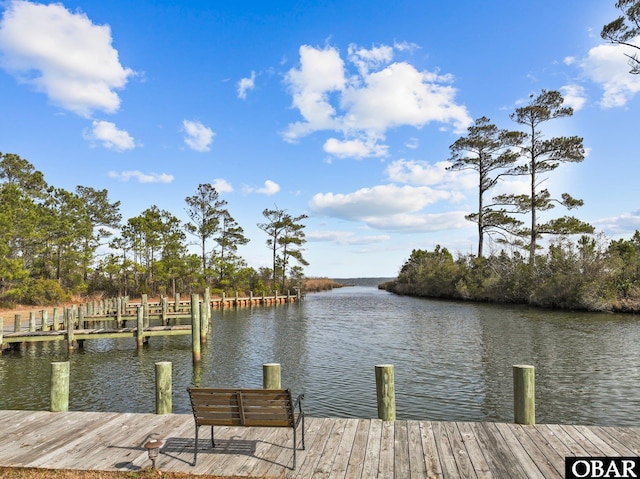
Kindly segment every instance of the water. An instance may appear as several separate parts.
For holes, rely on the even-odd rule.
[[[193,368],[190,336],[150,337],[150,345],[138,351],[134,339],[86,341],[84,350],[68,354],[65,342],[33,345],[22,351],[6,353],[0,357],[0,409],[48,410],[50,362],[70,360],[70,409],[88,411],[154,412],[155,362],[171,360],[173,367],[173,412],[190,413],[186,388],[190,385],[229,387],[262,387],[262,363],[281,362],[283,386],[305,394],[305,410],[309,415],[331,417],[376,417],[375,364],[394,364],[398,419],[513,422],[512,387],[512,365],[529,364],[536,366],[536,420],[541,423],[636,426],[640,423],[640,369],[637,364],[640,350],[640,326],[635,316],[560,312],[510,306],[460,303],[397,296],[373,288],[353,287],[309,295],[299,304],[214,311],[212,328],[199,367]]]

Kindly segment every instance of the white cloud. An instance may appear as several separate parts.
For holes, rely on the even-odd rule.
[[[152,173],[146,174],[136,170],[134,171],[124,171],[120,172],[112,171],[109,172],[109,177],[123,181],[127,182],[131,179],[137,179],[139,183],[169,183],[173,182],[174,178],[173,176],[165,173],[160,174]]]
[[[280,191],[280,186],[276,183],[270,180],[266,180],[263,187],[256,190],[257,194],[258,193],[264,194],[269,196],[275,194]]]
[[[119,109],[120,99],[115,90],[123,88],[134,71],[120,64],[117,51],[112,46],[111,31],[109,25],[95,25],[83,12],[72,13],[59,3],[46,5],[25,1],[15,0],[9,3],[0,22],[0,38],[1,66],[16,77],[21,82],[32,86],[38,91],[45,93],[52,103],[84,117],[90,117],[94,110],[113,113]]]
[[[603,218],[590,222],[607,234],[618,235],[625,234],[629,235],[633,234],[636,230],[640,230],[640,210],[636,210],[631,212],[622,214],[615,217]]]
[[[419,139],[415,137],[410,137],[405,144],[405,148],[406,147],[410,149],[417,149],[419,145]]]
[[[341,103],[348,113],[343,120],[348,129],[383,132],[390,128],[405,125],[409,125],[419,128],[430,122],[453,124],[456,132],[462,132],[470,125],[471,119],[465,107],[456,104],[454,100],[456,90],[448,84],[453,80],[450,76],[427,72],[420,72],[409,63],[392,63],[383,70],[369,74],[366,78],[365,86],[361,88],[351,88],[344,92]]]
[[[456,193],[462,190],[468,190],[477,189],[478,185],[478,178],[477,173],[469,170],[457,171],[450,171],[446,169],[452,164],[447,161],[442,161],[432,164],[428,162],[424,161],[400,159],[391,163],[386,170],[386,174],[390,180],[399,183],[421,186],[436,186],[441,189],[445,189],[451,192],[453,198],[459,199],[460,193]]]
[[[390,185],[379,185],[369,188],[364,188],[348,194],[320,193],[313,196],[309,205],[311,210],[318,214],[341,218],[356,221],[366,221],[371,218],[376,217],[390,216],[410,212],[416,212],[431,204],[451,198],[451,193],[427,187],[398,186],[389,184]]]
[[[299,110],[305,121],[290,124],[284,134],[284,138],[288,141],[293,142],[304,136],[319,130],[339,128],[339,123],[333,118],[336,112],[329,100],[329,93],[343,90],[346,83],[344,67],[344,63],[336,49],[330,47],[320,50],[304,45],[299,48],[301,69],[291,69],[287,74],[285,79],[293,98],[293,106]]]
[[[419,70],[407,62],[392,62],[394,50],[409,49],[399,44],[392,47],[383,45],[368,49],[350,45],[347,58],[357,71],[350,73],[336,48],[330,47],[320,49],[305,45],[300,47],[300,66],[289,71],[285,78],[295,106],[304,120],[289,124],[283,135],[285,140],[292,142],[317,131],[334,131],[344,135],[344,139],[332,139],[328,144],[341,156],[346,158],[351,150],[358,159],[367,150],[362,147],[369,144],[369,152],[378,157],[381,147],[386,152],[386,145],[379,144],[388,129],[406,125],[418,128],[433,122],[452,127],[457,132],[463,132],[472,122],[465,106],[455,103],[456,90],[451,86],[452,76]]]
[[[375,139],[370,138],[363,140],[359,139],[347,140],[342,141],[335,138],[329,138],[324,145],[324,151],[339,158],[354,158],[359,159],[367,157],[382,157],[387,156],[388,150],[387,146],[376,143]]]
[[[585,90],[583,86],[573,84],[564,86],[560,89],[564,100],[564,105],[571,107],[576,111],[578,111],[582,109],[586,102]]]
[[[431,232],[465,228],[471,224],[465,219],[466,211],[456,211],[436,214],[417,214],[413,215],[407,214],[400,214],[387,217],[373,217],[368,219],[367,224],[374,228],[385,230],[390,230],[402,232]]]
[[[634,75],[629,73],[628,57],[623,53],[631,53],[629,47],[612,44],[601,44],[589,50],[587,56],[580,61],[580,66],[583,72],[588,78],[602,87],[604,92],[601,102],[602,107],[608,108],[625,106],[634,95],[640,91],[640,75]],[[629,43],[640,46],[640,36]]]
[[[243,187],[246,193],[255,193],[264,194],[268,196],[274,195],[280,191],[280,186],[272,180],[266,180],[263,187],[259,188],[256,188],[248,186]]]
[[[247,91],[253,90],[255,86],[255,82],[256,74],[252,70],[250,78],[242,78],[238,83],[238,97],[242,99],[246,99]]]
[[[438,162],[434,164],[422,161],[401,159],[391,163],[387,168],[386,172],[390,180],[395,182],[419,185],[436,185],[445,181],[445,177],[451,173],[445,169],[452,164],[446,161]]]
[[[379,243],[388,241],[392,238],[388,235],[380,235],[358,236],[353,232],[333,231],[311,231],[306,233],[305,238],[311,242],[334,242],[341,245],[363,245]]]
[[[185,144],[191,149],[195,151],[202,152],[210,151],[210,147],[215,134],[212,130],[198,121],[192,121],[184,119],[183,124],[183,130],[186,134],[184,140]]]
[[[420,48],[417,44],[410,42],[402,41],[404,42],[395,42],[394,44],[394,48],[399,51],[407,51],[411,52],[411,53]]]
[[[135,141],[127,131],[118,129],[114,123],[105,121],[92,121],[92,130],[86,130],[83,132],[83,136],[86,140],[93,141],[98,141],[102,143],[105,148],[117,151],[123,151],[132,149],[136,147]]]
[[[393,58],[393,47],[383,45],[370,49],[366,49],[353,44],[351,44],[348,49],[348,56],[350,61],[357,66],[361,75],[366,76],[371,68],[378,68],[383,65],[388,64]]]
[[[222,179],[215,179],[212,184],[213,187],[220,193],[227,193],[232,192],[234,191],[232,185],[227,182],[226,180]]]

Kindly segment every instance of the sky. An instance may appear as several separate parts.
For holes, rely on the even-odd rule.
[[[500,128],[518,129],[509,115],[544,89],[560,91],[575,115],[543,125],[545,137],[575,135],[583,137],[587,155],[582,163],[561,165],[544,183],[555,197],[565,192],[584,201],[584,206],[569,213],[592,224],[606,239],[629,238],[640,225],[638,135],[640,104],[640,75],[629,74],[625,47],[610,44],[599,37],[602,26],[619,16],[614,0],[462,1],[301,0],[263,1],[69,0],[58,3],[0,0],[0,152],[17,154],[32,163],[50,185],[72,191],[79,185],[108,190],[110,201],[120,201],[124,222],[154,205],[187,222],[185,197],[195,194],[199,184],[212,183],[251,242],[237,251],[254,268],[271,266],[266,234],[257,227],[264,209],[283,208],[294,217],[305,213],[307,277],[395,277],[413,249],[433,250],[438,244],[459,255],[477,251],[477,227],[463,217],[477,210],[477,178],[473,171],[449,172],[450,147],[478,117],[486,116]],[[527,191],[524,178],[512,178],[497,185],[495,193]],[[560,207],[551,211],[554,217],[568,213]]]

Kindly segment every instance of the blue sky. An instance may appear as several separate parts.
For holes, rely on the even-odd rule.
[[[556,195],[566,191],[586,203],[572,214],[593,224],[607,238],[629,237],[640,225],[638,140],[640,76],[630,75],[623,48],[605,43],[599,36],[602,26],[618,16],[613,0],[541,0],[534,2],[503,0],[445,2],[413,1],[166,1],[76,0],[59,3],[0,1],[0,152],[17,154],[31,162],[51,185],[71,190],[80,185],[109,190],[111,201],[120,200],[125,221],[155,204],[186,221],[184,197],[195,194],[199,183],[212,183],[251,242],[238,251],[252,267],[271,266],[264,233],[257,228],[265,208],[283,208],[293,215],[307,214],[306,275],[335,277],[394,276],[414,248],[432,249],[439,244],[463,254],[476,252],[476,228],[463,217],[476,209],[477,181],[471,172],[446,172],[449,147],[477,117],[487,116],[501,128],[517,128],[508,115],[542,89],[560,90],[576,114],[545,127],[545,135],[582,135],[588,155],[583,163],[561,166],[544,184]],[[523,181],[506,181],[495,192],[526,191]]]

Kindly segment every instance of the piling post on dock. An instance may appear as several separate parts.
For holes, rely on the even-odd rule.
[[[516,424],[531,425],[535,425],[535,370],[534,366],[526,365],[514,365],[513,370],[514,404],[514,420]]]
[[[121,326],[122,318],[123,300],[120,296],[116,300],[116,328],[122,327]]]
[[[172,363],[165,361],[155,363],[156,385],[156,414],[170,414],[172,411]]]
[[[263,389],[281,389],[281,365],[278,363],[264,363],[263,366]]]
[[[199,363],[201,359],[201,344],[200,339],[201,331],[199,309],[198,305],[199,299],[198,294],[191,294],[191,312],[192,334],[192,345],[193,363]]]
[[[64,362],[55,362],[51,363],[51,379],[50,412],[63,412],[68,411],[69,397],[69,378],[70,372],[69,361]]]
[[[78,310],[78,329],[84,329],[85,327],[85,306],[84,308],[82,304],[80,304]],[[95,314],[95,313],[96,312],[92,313]]]
[[[136,333],[137,345],[138,348],[142,348],[144,344],[144,337],[145,309],[144,305],[140,305],[137,310],[137,329]]]
[[[149,326],[149,313],[148,302],[148,298],[147,294],[142,294],[141,297],[141,305],[143,309],[144,315],[144,327]]]
[[[180,293],[175,293],[174,300],[174,312],[178,312],[180,309]]]
[[[212,315],[211,310],[211,299],[210,288],[206,287],[204,291],[203,300],[204,305],[205,303],[205,316],[203,319],[208,323],[211,319]],[[208,330],[208,325],[206,329]],[[201,318],[202,320],[202,315]]]
[[[35,332],[36,330],[36,313],[32,311],[32,312],[29,313],[29,331],[31,332]]]
[[[162,297],[161,300],[161,320],[163,325],[168,325],[168,322],[167,317],[169,305],[168,298],[166,297]]]
[[[53,331],[58,331],[59,329],[59,309],[58,307],[54,307],[52,313],[52,327]]]
[[[377,402],[378,418],[387,421],[396,421],[395,391],[394,378],[394,366],[389,364],[375,365],[376,388],[377,394]]]
[[[67,346],[69,351],[73,350],[75,346],[74,341],[75,343],[74,334],[74,320],[72,316],[72,312],[71,308],[65,308],[64,313],[64,320],[67,339]]]
[[[41,330],[43,331],[47,331],[49,330],[48,321],[48,311],[46,310],[41,310]]]
[[[21,315],[19,314],[15,314],[14,317],[14,332],[20,332],[21,330]]]
[[[209,327],[207,317],[206,310],[206,306],[204,302],[200,302],[199,305],[200,327],[200,341],[201,345],[205,344],[207,340],[208,328]]]

